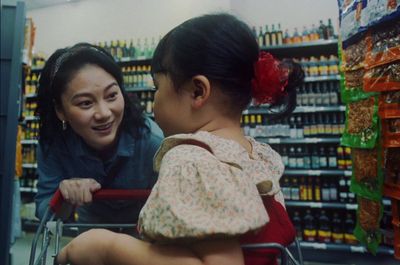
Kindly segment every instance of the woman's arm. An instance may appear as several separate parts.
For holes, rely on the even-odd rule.
[[[82,234],[72,241],[62,250],[58,256],[58,262],[61,264],[71,263],[75,265],[111,265],[115,264],[122,265],[151,265],[153,264],[174,265],[178,264],[183,265],[243,265],[244,263],[241,249],[238,241],[234,239],[227,240],[205,241],[200,243],[196,243],[188,247],[184,246],[162,245],[148,243],[124,234],[120,234],[101,229],[95,229]]]

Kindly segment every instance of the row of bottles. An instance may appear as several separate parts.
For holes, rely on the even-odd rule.
[[[24,129],[22,135],[22,140],[31,140],[38,139],[39,137],[39,121],[26,121],[26,122],[23,127]]]
[[[142,107],[147,114],[151,114],[153,113],[154,103],[154,91],[143,91],[141,92],[140,93],[139,100]]]
[[[340,211],[336,210],[332,211],[323,210],[314,210],[308,209],[304,212],[296,210],[291,213],[291,218],[296,230],[297,238],[301,240],[311,242],[347,244],[354,245],[359,243],[354,236],[353,231],[356,225],[354,212],[346,211]]]
[[[23,145],[22,150],[22,162],[25,163],[32,164],[36,163],[36,145]]]
[[[312,24],[311,29],[304,26],[302,32],[299,32],[298,28],[294,28],[292,35],[287,28],[283,34],[283,32],[279,23],[276,28],[273,23],[270,29],[268,25],[264,26],[266,27],[259,26],[259,30],[257,31],[255,26],[252,28],[253,34],[257,39],[258,43],[260,47],[266,47],[285,44],[302,43],[324,39],[336,39],[331,19],[328,19],[327,25],[324,24],[322,20],[320,20],[318,28],[315,24]]]
[[[329,81],[327,82],[305,82],[302,86],[297,88],[297,105],[302,106],[336,106],[340,104],[340,100],[338,82],[336,81]]]
[[[20,179],[20,186],[26,188],[32,188],[30,189],[36,188],[37,182],[37,178],[36,169],[28,168],[26,169],[24,169],[24,171],[23,175]]]
[[[352,166],[351,153],[351,149],[347,147],[319,144],[307,145],[298,144],[294,145],[271,145],[271,147],[279,153],[286,168],[291,169],[346,169],[350,170]]]
[[[318,113],[306,113],[292,114],[290,118],[278,119],[269,121],[267,116],[259,114],[246,114],[242,116],[241,123],[245,134],[252,137],[278,137],[302,139],[303,138],[321,136],[337,136],[342,134],[344,130],[344,121],[345,117],[343,112],[320,112]]]
[[[149,65],[141,65],[135,66],[136,65],[132,66],[122,67],[123,79],[125,87],[130,88],[130,87],[134,88],[141,87],[152,87],[154,86],[153,81],[151,74],[151,66]]]
[[[133,38],[129,41],[123,40],[113,40],[109,42],[106,41],[97,43],[97,45],[103,48],[109,52],[117,61],[123,58],[136,59],[147,59],[152,57],[155,49],[158,43],[155,37],[151,37],[151,41],[147,38],[142,39],[138,38],[135,44]],[[161,37],[158,38],[161,39]]]
[[[37,107],[37,103],[35,99],[26,99],[23,108],[22,115],[23,117],[34,116]]]
[[[281,189],[284,196],[285,200],[294,201],[323,202],[329,202],[352,203],[356,202],[354,193],[350,192],[350,179],[345,176],[325,176],[321,177],[317,176],[284,176],[281,180]]]
[[[339,60],[337,56],[335,55],[331,55],[328,57],[322,55],[318,58],[312,55],[310,58],[303,57],[300,59],[295,60],[299,62],[303,69],[306,77],[329,76],[334,76],[339,74]]]
[[[35,94],[37,93],[37,89],[39,81],[39,74],[37,73],[31,73],[27,75],[25,80],[24,95]]]

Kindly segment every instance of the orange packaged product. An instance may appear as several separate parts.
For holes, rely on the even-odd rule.
[[[379,97],[379,108],[378,113],[381,118],[384,119],[399,117],[400,117],[400,90],[395,90],[397,91],[392,91],[382,92]]]
[[[395,21],[391,21],[369,31],[366,38],[366,46],[367,52],[365,58],[365,65],[367,69],[374,67],[378,65],[386,64],[400,59],[400,21],[399,20]]]
[[[364,75],[363,81],[364,85],[363,88],[365,92],[379,92],[384,91],[399,90],[400,86],[400,60],[399,60],[383,65],[377,66],[366,71]]]
[[[386,119],[382,120],[383,141],[383,146],[386,147],[400,147],[400,117],[399,117],[397,118]]]

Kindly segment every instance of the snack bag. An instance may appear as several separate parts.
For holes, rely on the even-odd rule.
[[[382,120],[383,145],[385,147],[400,147],[400,117],[396,118],[386,119]]]
[[[361,37],[358,41],[352,44],[345,48],[343,48],[342,59],[342,68],[341,70],[345,72],[348,71],[356,70],[364,67],[365,56],[367,47],[366,46],[366,39]]]
[[[385,183],[398,186],[400,189],[400,147],[396,147],[398,148],[387,148],[385,151],[384,167],[385,177]]]
[[[368,69],[380,65],[389,63],[400,59],[400,18],[396,21],[391,21],[377,27],[371,29],[368,33],[366,39],[366,49],[365,64]]]
[[[384,21],[394,19],[398,12],[398,8],[400,4],[400,0],[368,0],[365,6],[362,11],[361,16],[361,27],[370,27],[377,24],[381,23]]]
[[[350,190],[354,193],[373,200],[380,200],[382,196],[383,174],[382,174],[380,153],[378,153],[378,148],[368,149],[352,148],[352,152],[353,170],[352,179],[351,183]]]
[[[370,200],[361,196],[358,196],[357,224],[355,228],[354,233],[356,237],[360,242],[360,243],[365,244],[367,248],[371,253],[375,255],[378,247],[381,241],[381,232],[379,228],[379,224],[382,217],[383,211],[382,205],[380,201]]]
[[[347,104],[346,109],[346,119],[345,130],[342,136],[341,141],[341,145],[352,147],[363,148],[367,148],[371,149],[375,146],[377,141],[379,128],[378,123],[378,96],[373,96],[371,97]]]
[[[379,108],[378,113],[380,118],[383,119],[391,118],[400,117],[400,90],[393,90],[395,91],[390,91],[382,92],[379,97]]]
[[[363,8],[366,4],[366,0],[352,0],[348,1],[338,1],[339,6],[340,28],[340,34],[344,41],[348,39],[356,34],[360,31],[361,25],[361,13]]]
[[[383,91],[400,90],[400,60],[397,61],[393,62],[384,65],[380,65],[370,69],[366,71],[363,78],[364,84],[363,88],[365,92],[370,92],[374,91],[376,92]]]
[[[364,68],[361,68],[356,70],[346,71],[344,74],[344,81],[343,83],[341,79],[341,96],[342,102],[347,103],[353,102],[356,101],[370,97],[379,93],[375,92],[365,92],[363,89],[363,79],[365,71]],[[340,77],[343,78],[343,76]]]

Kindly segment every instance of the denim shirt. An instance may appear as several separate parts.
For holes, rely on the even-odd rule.
[[[36,217],[42,218],[50,200],[62,180],[74,178],[92,178],[102,184],[102,188],[115,189],[150,189],[156,181],[157,176],[153,168],[153,158],[163,139],[162,131],[152,120],[147,118],[146,122],[150,129],[149,133],[143,133],[142,138],[136,139],[129,133],[122,130],[120,134],[116,150],[109,160],[104,161],[93,155],[93,153],[79,136],[70,130],[65,137],[58,137],[45,154],[40,145],[37,150],[38,176],[37,193],[35,197],[36,207]],[[118,222],[123,223],[136,221],[143,203],[116,201],[99,201],[78,208],[79,221],[84,222],[112,223]]]

